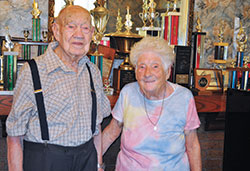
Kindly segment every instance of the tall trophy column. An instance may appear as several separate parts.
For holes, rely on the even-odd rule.
[[[32,22],[32,40],[35,41],[40,41],[41,33],[40,24],[40,20],[39,15],[40,17],[41,12],[38,8],[38,3],[34,0],[33,3],[33,10],[31,11],[32,17],[33,15]]]
[[[196,32],[194,32],[192,33],[193,39],[193,69],[196,68],[202,68],[205,66],[202,66],[204,62],[204,47],[206,32],[202,32],[202,28],[200,19],[198,16],[197,19]]]
[[[249,60],[249,57],[244,57],[244,51],[246,50],[247,42],[247,36],[243,29],[242,22],[240,22],[240,28],[238,33],[236,37],[237,45],[238,45],[237,50],[236,66],[242,68],[247,68],[247,64]],[[247,90],[247,87],[249,75],[249,71],[245,70],[247,71],[242,71],[241,78],[240,89]]]

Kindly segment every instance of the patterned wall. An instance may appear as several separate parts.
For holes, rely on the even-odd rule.
[[[207,33],[205,43],[205,57],[208,59],[212,59],[214,55],[214,47],[213,42],[219,42],[218,37],[219,30],[222,25],[224,28],[224,42],[229,43],[229,51],[228,58],[235,58],[236,43],[234,39],[234,32],[238,30],[238,22],[237,17],[242,19],[244,29],[250,39],[250,0],[195,0],[195,16],[199,15],[201,20],[203,29],[202,31]],[[246,55],[249,55],[249,48],[246,48]],[[250,41],[248,38],[248,47],[250,46]]]

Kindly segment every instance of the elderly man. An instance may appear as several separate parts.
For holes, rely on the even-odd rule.
[[[19,75],[14,93],[14,98],[11,111],[7,120],[8,165],[10,171],[18,171],[23,169],[26,171],[84,171],[95,170],[102,165],[101,138],[101,133],[100,124],[103,118],[110,114],[110,103],[103,91],[103,86],[101,76],[97,67],[91,63],[86,55],[89,49],[90,44],[94,29],[91,25],[91,16],[87,10],[79,6],[72,5],[62,9],[53,26],[53,32],[54,36],[57,41],[50,44],[45,54],[36,58],[23,66]],[[40,89],[35,87],[39,83],[39,79],[33,78],[38,76],[34,72],[36,69],[37,66],[40,78]],[[24,139],[22,149],[21,140]]]
[[[145,171],[201,171],[201,158],[199,142],[196,131],[200,124],[195,105],[194,99],[191,92],[187,89],[177,84],[167,81],[171,72],[171,67],[174,61],[174,53],[165,40],[155,37],[146,37],[136,44],[131,50],[130,58],[132,63],[136,68],[136,76],[137,82],[127,84],[122,90],[118,100],[112,112],[113,118],[110,123],[103,132],[103,152],[105,152],[110,145],[119,135],[122,130],[120,151],[116,163],[116,171],[130,171],[134,170]]]

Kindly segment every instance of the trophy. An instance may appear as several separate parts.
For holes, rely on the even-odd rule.
[[[215,42],[214,44],[215,48],[214,63],[219,64],[225,64],[227,59],[228,49],[229,44],[222,41],[224,41],[224,21],[221,21],[221,24],[218,35],[219,42]]]
[[[179,33],[179,27],[183,27],[181,26],[179,26],[179,22],[181,13],[179,12],[177,12],[177,0],[174,0],[173,9],[172,11],[169,11],[170,6],[170,2],[168,0],[167,3],[167,11],[163,14],[161,15],[162,19],[162,23],[163,25],[162,27],[163,29],[161,37],[162,37],[169,42],[170,45],[178,45]]]
[[[149,10],[148,0],[143,0],[143,7],[142,5],[143,12],[141,12],[140,11],[139,16],[143,22],[143,27],[146,27],[146,25],[148,18],[148,8]]]
[[[95,4],[95,8],[92,10],[90,12],[94,19],[94,22],[95,30],[93,39],[95,44],[96,44],[96,51],[92,54],[91,55],[91,61],[97,65],[102,73],[102,67],[103,63],[102,58],[103,60],[103,54],[98,53],[98,47],[104,35],[105,30],[106,32],[106,27],[109,17],[109,12],[104,6],[105,1],[103,0],[98,0],[93,4]]]
[[[249,57],[244,57],[244,51],[246,50],[247,36],[243,28],[242,23],[241,21],[240,23],[240,28],[238,33],[236,37],[237,45],[237,51],[236,66],[241,68],[242,70],[242,75],[241,80],[240,89],[247,90],[247,86],[248,82],[249,72],[248,70],[244,70],[244,68],[247,69],[247,64],[249,60]]]
[[[196,25],[196,32],[194,32],[192,33],[193,39],[193,69],[196,68],[204,68],[204,59],[205,61],[204,54],[205,50],[204,49],[205,40],[206,32],[202,32],[202,27],[201,22],[199,16],[197,16]]]
[[[158,18],[159,14],[158,12],[155,12],[156,4],[154,1],[155,0],[150,0],[149,7],[148,18],[150,22],[150,27],[153,27],[153,23],[156,18]]]
[[[32,22],[32,40],[35,41],[40,41],[41,34],[40,31],[40,19],[39,17],[42,12],[42,10],[41,12],[38,8],[38,3],[34,0],[33,3],[33,10],[31,11],[32,17],[33,15]]]
[[[115,46],[114,47],[117,51],[118,55],[123,57],[125,58],[121,65],[120,65],[118,69],[114,67],[113,74],[113,86],[116,92],[119,92],[124,85],[128,83],[132,82],[136,80],[135,77],[134,67],[130,64],[129,56],[130,50],[134,43],[138,41],[143,37],[137,34],[136,34],[131,31],[133,23],[131,19],[130,9],[128,5],[127,8],[127,13],[125,17],[126,19],[124,24],[126,29],[124,32],[121,32],[117,31],[114,33],[110,33],[105,36],[110,36],[112,41],[114,41]],[[111,45],[112,47],[112,42]]]
[[[243,28],[242,23],[241,21],[240,23],[240,28],[238,33],[236,37],[237,47],[237,56],[236,65],[237,67],[241,67],[243,66],[244,52],[247,46],[246,44],[247,42],[247,36]]]
[[[5,45],[4,45],[8,50],[7,52],[3,52],[3,78],[4,90],[8,90],[11,91],[15,88],[14,87],[16,80],[17,61],[18,52],[13,52],[12,49],[14,48],[14,44],[11,40],[11,37],[9,33],[8,32],[5,36]]]

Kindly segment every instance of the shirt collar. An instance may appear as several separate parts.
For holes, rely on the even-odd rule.
[[[48,47],[46,53],[46,57],[49,58],[46,62],[47,68],[47,72],[49,73],[57,69],[57,68],[61,68],[64,71],[68,72],[73,71],[65,65],[57,55],[54,51],[54,49],[58,46],[58,42],[51,42]],[[79,69],[83,67],[80,67],[85,64],[85,63],[89,61],[89,60],[87,56],[83,56],[85,57],[81,58],[78,64],[78,67]]]

